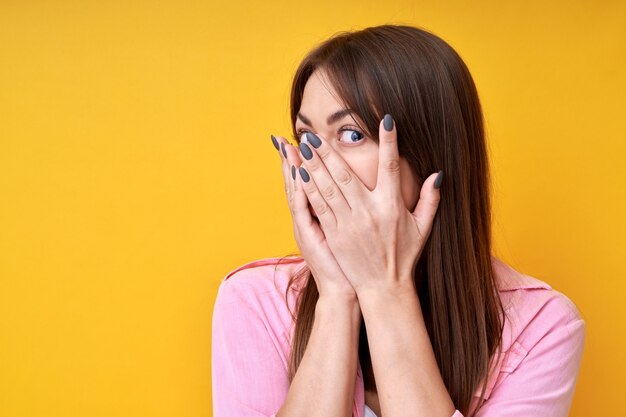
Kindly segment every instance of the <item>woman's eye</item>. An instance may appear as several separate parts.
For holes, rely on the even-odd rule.
[[[351,129],[340,129],[340,140],[345,143],[355,143],[363,139],[364,135],[360,131]],[[299,129],[296,133],[294,139],[300,142],[305,134],[308,130],[303,129]]]
[[[357,142],[362,139],[363,139],[364,135],[360,132],[355,130],[348,129],[344,129],[341,133],[341,140],[345,139],[347,141],[344,143],[353,143]]]

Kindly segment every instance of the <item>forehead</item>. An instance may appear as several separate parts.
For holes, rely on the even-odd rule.
[[[300,110],[303,113],[312,117],[325,116],[343,107],[336,90],[332,86],[323,70],[317,69],[312,74],[305,85]]]

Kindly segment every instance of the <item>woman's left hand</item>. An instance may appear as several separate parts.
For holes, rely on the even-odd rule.
[[[358,294],[371,289],[396,288],[400,285],[413,285],[414,269],[430,232],[440,199],[439,189],[435,187],[437,173],[432,174],[423,183],[417,205],[413,213],[407,209],[401,193],[400,178],[400,165],[395,124],[389,114],[379,124],[379,162],[376,188],[370,192],[331,145],[310,133],[306,133],[307,138],[300,147],[305,178],[309,173],[309,180],[305,183],[301,169],[298,178],[317,216],[330,248],[344,273]],[[440,187],[442,171],[437,182]]]

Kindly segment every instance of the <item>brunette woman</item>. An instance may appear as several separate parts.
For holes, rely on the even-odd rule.
[[[386,25],[337,34],[307,54],[294,75],[290,106],[295,147],[283,136],[270,137],[280,158],[295,239],[301,252],[294,256],[263,259],[245,264],[230,272],[221,283],[214,309],[212,365],[214,417],[272,416],[285,417],[341,417],[466,416],[491,417],[566,416],[571,404],[584,345],[585,324],[573,302],[545,282],[512,269],[492,254],[490,175],[483,116],[475,85],[463,60],[444,40],[425,30],[411,26]]]

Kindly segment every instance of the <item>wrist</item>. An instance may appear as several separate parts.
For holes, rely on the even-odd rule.
[[[416,289],[412,282],[408,281],[402,281],[402,283],[397,283],[393,285],[382,285],[363,288],[357,291],[358,301],[360,307],[364,315],[368,312],[376,311],[380,313],[391,308],[392,309],[396,307],[402,308],[408,305],[414,305],[418,306],[419,313],[421,314],[421,307],[419,297]]]
[[[358,304],[358,300],[357,293],[353,290],[349,291],[347,290],[328,290],[326,291],[320,290],[319,293],[318,301],[323,300],[323,302],[326,302],[334,304],[349,305]]]
[[[361,311],[358,299],[355,293],[353,296],[348,295],[330,294],[320,295],[316,305],[315,312],[316,315],[320,315],[327,314],[333,317],[343,314],[348,314],[354,317],[358,316],[360,319]]]
[[[377,283],[367,286],[361,286],[356,289],[356,294],[358,302],[361,303],[363,300],[372,298],[379,299],[389,299],[387,300],[402,299],[408,297],[417,296],[417,291],[412,279],[406,279],[402,280],[393,280],[392,284],[381,280]]]

